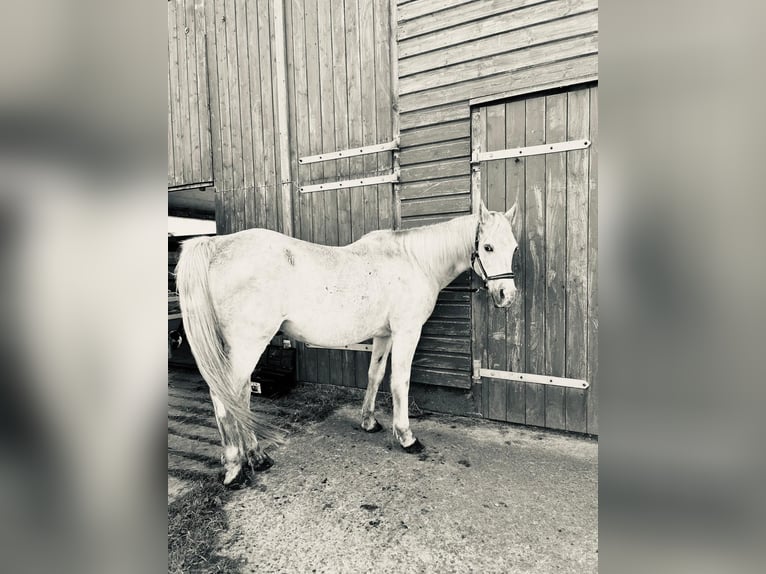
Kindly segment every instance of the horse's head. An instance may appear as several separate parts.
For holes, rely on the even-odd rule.
[[[509,307],[517,290],[516,286],[520,276],[520,257],[518,249],[518,242],[513,232],[516,226],[517,204],[504,214],[489,211],[482,202],[480,206],[479,219],[472,261],[473,269],[484,281],[496,307]]]

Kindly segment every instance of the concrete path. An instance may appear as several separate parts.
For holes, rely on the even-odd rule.
[[[220,553],[244,560],[243,572],[471,572],[588,573],[597,571],[597,443],[587,439],[497,423],[440,415],[430,415],[412,420],[414,432],[427,448],[420,456],[401,452],[390,434],[390,412],[384,411],[378,417],[387,431],[370,435],[358,429],[361,395],[357,405],[340,407],[321,422],[310,424],[290,437],[288,444],[271,452],[276,464],[260,476],[254,487],[234,493],[224,505],[230,532]],[[171,392],[171,412],[180,405],[197,409],[190,413],[200,417],[183,423],[171,418],[169,467],[196,466],[201,473],[219,470],[209,457],[218,458],[211,415],[204,426],[204,409]],[[169,494],[183,492],[183,483],[170,475]]]

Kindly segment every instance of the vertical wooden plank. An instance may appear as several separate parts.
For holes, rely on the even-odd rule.
[[[174,119],[172,143],[174,151],[174,169],[170,184],[178,184],[183,183],[182,143],[181,96],[181,90],[179,84],[178,30],[177,25],[177,1],[168,2],[168,48],[171,115]]]
[[[185,0],[184,7],[185,26],[184,30],[187,60],[187,71],[189,102],[189,130],[191,154],[191,177],[193,181],[198,182],[202,180],[202,174],[200,148],[200,129],[199,98],[197,40],[195,13],[195,0]]]
[[[397,32],[397,22],[398,14],[396,2],[390,2],[389,29],[389,42],[391,70],[391,88],[392,100],[391,104],[392,126],[392,140],[399,143],[400,139],[399,87],[398,45]],[[392,183],[393,221],[393,229],[401,229],[401,199],[400,195],[401,187],[399,182]],[[395,174],[400,172],[400,150],[392,153],[392,168]]]
[[[245,25],[246,29],[248,62],[247,74],[250,96],[250,105],[248,111],[251,127],[251,145],[253,176],[253,189],[250,194],[250,224],[254,227],[265,227],[266,223],[265,213],[266,209],[266,200],[264,184],[266,179],[264,158],[263,123],[262,112],[263,108],[260,84],[261,72],[260,42],[258,20],[258,4],[253,0],[245,2]]]
[[[373,2],[363,1],[359,3],[359,31],[361,76],[363,145],[371,145],[377,143],[376,105],[376,70],[375,66],[374,21]],[[367,186],[363,188],[365,233],[379,228],[377,186]],[[377,160],[374,154],[363,156],[365,174],[372,175],[377,171]]]
[[[348,100],[348,91],[346,67],[346,48],[344,0],[332,0],[331,8],[332,28],[333,80],[335,149],[349,149]],[[338,232],[338,245],[346,245],[352,241],[350,196],[348,189],[337,190]],[[336,177],[340,180],[345,180],[349,178],[349,159],[343,159],[335,162],[337,167]]]
[[[527,237],[525,287],[526,308],[525,329],[527,373],[544,373],[544,348],[545,310],[544,306],[545,282],[545,252],[544,247],[546,190],[545,189],[545,155],[525,158],[525,177],[527,210],[526,215]],[[537,97],[526,100],[526,146],[539,145],[545,143],[545,98]],[[526,425],[543,426],[545,422],[544,401],[544,386],[537,384],[528,384],[526,390]]]
[[[232,142],[229,86],[228,78],[230,72],[228,68],[227,58],[228,46],[227,47],[225,4],[224,0],[218,0],[212,3],[215,9],[215,55],[217,60],[219,105],[220,105],[221,147],[222,174],[220,188],[225,191],[233,188],[234,182],[233,171]],[[225,213],[227,233],[230,232],[229,219],[229,214]],[[223,196],[223,211],[227,212],[227,197]]]
[[[168,186],[169,186],[175,183],[175,167],[173,121],[171,82],[171,74],[172,68],[170,64],[170,57],[169,55],[168,78],[168,99],[167,103],[168,107],[167,122],[168,139],[167,160]],[[168,52],[170,48],[168,45]]]
[[[567,152],[567,317],[566,343],[567,347],[566,370],[568,377],[587,378],[587,312],[588,219],[588,149]],[[588,88],[570,91],[568,98],[567,139],[589,138],[589,99]],[[587,428],[586,391],[581,389],[566,389],[566,429],[584,433]]]
[[[274,153],[274,183],[267,188],[267,203],[270,207],[269,214],[274,230],[284,233],[283,224],[283,206],[281,184],[281,151],[279,131],[279,107],[280,99],[278,81],[279,75],[277,71],[277,52],[279,48],[276,42],[276,24],[275,13],[277,0],[268,0],[269,16],[269,31],[270,61],[272,80],[271,84],[272,92],[272,121],[273,125],[272,142]]]
[[[180,107],[181,159],[183,178],[183,183],[189,183],[193,181],[192,164],[192,149],[190,133],[190,127],[191,121],[190,116],[189,95],[190,87],[188,79],[188,69],[186,21],[183,0],[174,0],[176,20],[176,34],[178,63],[178,77],[180,96]]]
[[[363,146],[361,74],[358,0],[345,0],[344,4],[346,28],[346,63],[348,98],[348,108],[349,146]],[[364,193],[363,188],[349,188],[351,211],[351,225],[352,241],[356,241],[365,234],[364,207]],[[357,177],[364,174],[364,161],[362,157],[358,156],[351,159],[349,163],[350,176]]]
[[[521,290],[509,308],[507,314],[507,363],[504,369],[523,373],[526,365],[525,332],[525,302],[523,281],[526,276],[525,259],[522,255],[521,262],[521,277],[518,286]],[[525,184],[525,162],[518,158],[506,159],[506,179],[505,184],[507,208],[517,202],[518,223],[513,229],[522,254],[526,252],[526,236],[525,221],[526,207]],[[506,104],[506,119],[505,148],[523,147],[525,141],[526,121],[525,102],[520,99]],[[509,382],[507,394],[507,421],[524,424],[526,417],[526,383]]]
[[[486,344],[487,356],[486,368],[504,370],[507,363],[506,330],[506,311],[495,307],[487,296],[487,340]],[[485,204],[490,211],[505,212],[506,182],[505,161],[490,161],[483,164],[486,172],[481,179],[486,182],[486,194]],[[487,152],[503,149],[505,144],[506,121],[504,103],[486,107],[486,126]],[[487,388],[488,417],[497,420],[506,420],[507,393],[505,380],[490,380],[483,383]]]
[[[544,336],[545,350],[544,373],[556,376],[565,376],[566,354],[566,273],[567,185],[566,156],[565,152],[546,155],[546,239],[545,298],[545,332]],[[567,93],[560,93],[546,97],[546,139],[549,143],[567,140]],[[565,391],[563,387],[547,386],[545,390],[546,426],[557,429],[564,429],[566,425],[565,410]]]
[[[287,51],[285,11],[285,0],[274,0],[274,12],[273,25],[274,29],[275,95],[277,106],[277,135],[279,155],[279,195],[280,217],[279,222],[282,233],[293,236],[292,209],[291,160],[289,134],[289,116],[287,74]]]
[[[318,41],[318,29],[317,0],[305,0],[306,61],[307,68],[310,154],[314,155],[323,152],[322,143],[320,76]],[[324,196],[320,193],[310,193],[310,197],[312,213],[313,231],[313,242],[325,244],[325,211]],[[323,163],[316,163],[310,165],[311,177],[311,182],[315,183],[323,178]]]
[[[333,151],[337,149],[335,138],[334,100],[335,82],[333,70],[332,17],[330,10],[331,5],[324,3],[317,13],[319,61],[320,99],[321,121],[321,145],[322,151]],[[339,238],[338,227],[338,190],[329,190],[318,194],[324,199],[325,207],[325,244],[330,245],[338,245]],[[333,181],[337,179],[336,161],[328,161],[320,163],[323,167],[323,176],[326,181]]]
[[[598,339],[598,86],[590,88],[590,136],[591,146],[589,150],[588,213],[588,311],[587,347],[588,359],[587,380],[591,383],[587,393],[587,432],[591,434],[598,434],[599,430],[598,419],[599,372]]]
[[[392,140],[391,80],[390,41],[389,21],[390,13],[388,0],[375,0],[373,8],[374,37],[376,122],[377,142],[381,143]],[[393,229],[392,212],[392,184],[377,185],[378,205],[378,229]],[[379,173],[390,173],[392,166],[392,152],[377,153],[377,169]]]
[[[264,173],[265,213],[264,227],[274,230],[278,230],[278,200],[276,190],[277,180],[276,176],[275,113],[273,102],[273,87],[272,83],[273,73],[272,63],[273,58],[272,49],[271,1],[267,0],[258,0],[258,29],[260,61],[260,83],[262,104]]]
[[[242,165],[241,186],[250,190],[255,186],[253,135],[250,67],[250,58],[248,40],[248,23],[247,0],[235,0],[235,13],[236,19],[234,32],[237,48],[237,78],[240,113],[241,135],[241,149]],[[246,218],[244,222],[246,227],[254,226],[254,218],[252,212],[252,202],[247,202],[251,205],[244,206]],[[248,191],[247,198],[251,198],[252,191]]]
[[[212,163],[211,120],[211,106],[209,84],[209,77],[210,73],[207,55],[207,27],[205,13],[205,2],[195,1],[194,6],[195,34],[195,42],[197,58],[197,72],[198,112],[200,128],[200,148],[202,179],[214,181]]]
[[[208,74],[207,82],[209,98],[210,128],[211,142],[211,156],[213,180],[218,191],[223,190],[223,166],[220,104],[216,39],[216,18],[215,7],[212,1],[204,2],[205,40],[205,57]],[[216,206],[217,233],[223,233],[223,215],[220,197],[217,197]],[[220,228],[218,225],[220,216]]]
[[[240,80],[239,57],[237,41],[237,25],[236,0],[225,0],[225,28],[227,48],[226,53],[228,72],[231,140],[232,176],[232,182],[231,189],[238,190],[242,188],[244,177],[243,173],[242,138],[242,122],[240,110]]]
[[[471,354],[474,371],[483,364],[485,351],[486,337],[485,293],[478,289],[482,284],[476,273],[471,273],[471,285],[476,290],[471,296]],[[484,108],[474,108],[471,114],[471,148],[474,155],[479,153],[487,146],[482,142],[486,138],[485,129]],[[482,191],[482,174],[480,165],[476,164],[472,166],[471,183],[471,201],[473,214],[478,214]],[[481,378],[474,377],[472,388],[475,413],[486,416],[486,412],[484,396],[484,384]]]
[[[304,4],[303,0],[292,0],[292,6],[293,72],[294,82],[295,130],[294,139],[298,157],[310,155],[308,111],[308,95],[306,61],[306,44]],[[299,238],[309,241],[313,240],[311,201],[309,194],[304,194],[297,192],[299,202],[300,232]],[[298,164],[296,175],[297,186],[307,184],[310,180],[310,166]]]
[[[293,10],[293,0],[284,0],[285,35],[286,55],[287,90],[287,106],[289,129],[289,137],[288,144],[290,164],[290,186],[292,210],[292,233],[294,237],[302,238],[300,200],[297,181],[299,176],[298,167],[298,159],[296,134],[297,130],[297,122],[295,74],[294,33],[292,8]]]

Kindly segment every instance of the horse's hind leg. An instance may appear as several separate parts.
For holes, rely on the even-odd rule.
[[[411,364],[420,335],[420,328],[393,332],[391,389],[393,400],[393,430],[394,434],[405,451],[412,453],[421,452],[425,447],[415,438],[410,429],[408,413],[408,397],[410,382]]]
[[[223,480],[224,485],[230,487],[238,487],[247,482],[247,469],[256,471],[265,470],[274,463],[262,449],[254,433],[246,428],[229,413],[220,398],[211,390],[217,423],[221,436],[223,448],[222,463],[224,465]],[[243,341],[229,350],[229,360],[231,368],[231,380],[237,393],[238,404],[249,411],[251,390],[250,377],[261,355],[271,339],[271,336],[248,339],[246,345]]]
[[[368,384],[362,409],[362,429],[368,432],[376,432],[382,430],[382,426],[378,422],[374,416],[376,396],[380,385],[385,374],[387,361],[391,348],[392,340],[390,336],[388,337],[376,337],[373,341],[373,347],[369,370],[368,371]]]

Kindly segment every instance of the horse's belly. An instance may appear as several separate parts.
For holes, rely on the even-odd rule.
[[[357,343],[376,336],[381,336],[389,333],[387,314],[379,305],[360,305],[358,301],[348,301],[343,302],[327,301],[316,305],[293,307],[282,326],[282,331],[289,336],[300,341],[322,346],[337,346]]]

